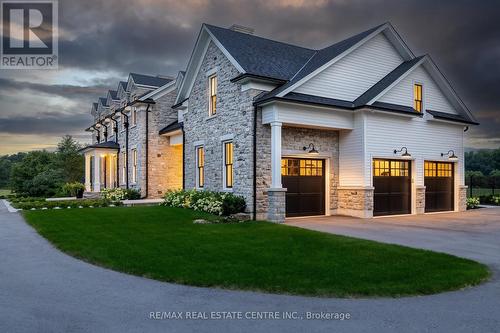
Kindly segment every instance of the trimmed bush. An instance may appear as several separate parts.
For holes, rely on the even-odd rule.
[[[475,197],[469,197],[471,198],[467,198],[467,209],[474,209],[479,207],[480,202],[479,198]]]
[[[40,200],[38,201],[21,201],[15,202],[11,201],[12,206],[15,208],[25,210],[29,210],[33,208],[38,209],[46,208],[48,209],[52,209],[57,207],[62,208],[77,208],[81,206],[85,208],[90,206],[95,207],[107,207],[111,204],[116,206],[120,206],[123,204],[119,201],[112,201],[104,199],[85,199],[81,200],[75,200],[53,201]]]
[[[137,200],[141,198],[141,194],[139,190],[128,188],[130,189],[126,189],[125,199],[132,200]]]
[[[113,188],[115,189],[103,189],[101,192],[101,198],[113,201],[124,200],[135,200],[140,199],[141,195],[139,191],[134,189]]]
[[[73,197],[77,197],[81,198],[85,189],[85,185],[79,182],[73,182],[71,183],[66,183],[62,186],[61,190],[63,195]]]
[[[186,208],[209,213],[216,215],[223,215],[225,216],[237,213],[243,212],[246,206],[244,198],[227,192],[200,191],[194,190],[176,190],[165,193],[163,205],[173,207]]]

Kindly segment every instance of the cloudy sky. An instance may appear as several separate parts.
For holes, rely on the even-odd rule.
[[[126,77],[129,72],[172,75],[185,68],[202,22],[227,27],[235,23],[255,28],[256,35],[314,48],[320,48],[389,20],[417,55],[429,53],[448,78],[461,97],[482,124],[468,131],[466,146],[474,148],[492,148],[500,146],[500,19],[500,1],[451,1],[420,0],[416,1],[296,0],[226,1],[182,0],[101,0],[59,0],[59,70],[17,71],[0,69],[0,154],[44,148],[53,148],[62,135],[71,134],[83,143],[89,141],[89,135],[82,130],[91,124],[90,106],[93,101]]]

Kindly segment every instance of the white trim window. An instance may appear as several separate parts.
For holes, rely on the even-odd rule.
[[[213,75],[208,78],[209,82],[209,116],[215,116],[217,113],[217,75]]]
[[[131,111],[132,125],[133,126],[137,125],[137,111],[135,107],[133,107]]]
[[[420,83],[414,83],[414,109],[418,112],[423,112],[423,85]]]
[[[125,184],[126,180],[126,170],[127,154],[124,150],[122,153],[122,163],[121,184]]]
[[[199,146],[197,147],[196,148],[196,188],[201,189],[204,187],[205,177],[205,153],[204,148],[203,146]]]
[[[233,159],[234,161],[234,146],[232,141],[224,141],[223,144],[223,188],[226,190],[230,190],[233,188],[234,178]]]
[[[133,149],[132,150],[132,163],[133,161],[132,170],[132,183],[136,183],[137,181],[137,164],[138,160],[137,155],[137,149],[135,148]]]

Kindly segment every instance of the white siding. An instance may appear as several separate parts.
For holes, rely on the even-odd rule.
[[[419,83],[423,85],[423,108],[448,113],[457,114],[457,112],[425,69],[421,65],[414,70],[386,93],[379,99],[380,102],[384,102],[413,107],[414,100],[413,91],[413,86],[415,83]]]
[[[406,146],[414,161],[413,165],[414,171],[414,185],[424,185],[423,168],[423,164],[425,160],[439,161],[448,161],[448,157],[441,157],[440,154],[453,150],[459,158],[456,176],[457,185],[463,185],[464,181],[463,167],[464,161],[463,138],[463,126],[417,118],[398,117],[376,113],[371,113],[366,115],[366,130],[365,181],[368,185],[372,183],[372,169],[371,162],[372,158],[398,158],[400,154],[394,155],[393,150]]]
[[[404,61],[390,42],[383,34],[379,34],[355,50],[297,88],[295,92],[349,101],[353,101]]]
[[[364,168],[364,150],[365,152],[364,132],[365,116],[361,113],[356,113],[354,117],[354,127],[352,131],[340,131],[339,138],[339,187],[358,186],[363,186],[368,185],[363,183],[365,171]]]

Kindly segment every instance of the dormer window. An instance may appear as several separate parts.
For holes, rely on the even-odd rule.
[[[209,116],[213,116],[216,115],[216,106],[217,86],[217,75],[213,75],[209,77],[209,92],[210,96],[209,101]]]
[[[414,84],[414,109],[418,112],[422,112],[422,85],[420,84]]]

